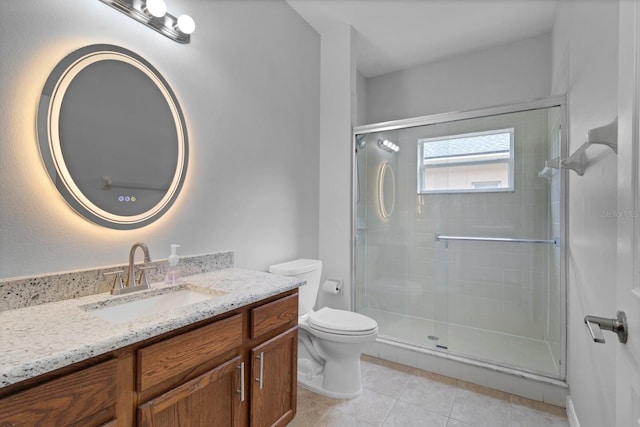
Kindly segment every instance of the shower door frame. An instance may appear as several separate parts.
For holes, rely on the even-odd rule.
[[[358,126],[353,127],[352,136],[352,186],[351,227],[351,277],[350,304],[352,311],[356,312],[356,260],[357,208],[357,168],[356,149],[358,136],[373,133],[435,124],[532,110],[555,107],[560,107],[560,160],[565,159],[568,155],[569,136],[568,131],[568,118],[566,104],[566,95],[559,95],[518,103],[501,105],[478,109],[457,112],[443,113]],[[567,291],[566,287],[567,281],[567,255],[568,229],[566,223],[568,204],[568,169],[564,168],[559,161],[560,185],[560,289],[561,307],[560,320],[562,327],[560,333],[560,362],[558,377],[541,374],[534,374],[541,376],[566,381],[567,333]],[[432,353],[442,355],[453,354],[464,359],[477,362],[487,363],[487,361],[474,358],[473,355],[461,354],[442,349],[433,349]]]

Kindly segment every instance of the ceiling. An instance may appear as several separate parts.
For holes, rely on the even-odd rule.
[[[426,63],[523,39],[551,31],[557,0],[286,0],[318,33],[322,34],[342,24],[348,24],[356,30],[357,37],[356,42],[358,70],[368,78]]]

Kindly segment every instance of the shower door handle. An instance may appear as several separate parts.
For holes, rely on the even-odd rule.
[[[617,318],[604,318],[596,316],[587,315],[584,319],[585,324],[589,330],[589,331],[594,342],[601,343],[605,343],[604,335],[603,335],[602,330],[612,331],[617,334],[619,342],[624,344],[627,342],[628,332],[628,325],[624,311],[617,311]]]

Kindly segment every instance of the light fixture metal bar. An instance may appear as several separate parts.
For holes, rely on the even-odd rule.
[[[150,17],[141,10],[135,7],[133,0],[100,0],[100,1],[125,14],[148,27],[179,43],[186,44],[190,42],[190,34],[186,34],[176,29],[177,18],[169,13],[160,18]]]

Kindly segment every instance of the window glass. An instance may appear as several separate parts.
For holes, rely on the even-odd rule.
[[[514,128],[491,131],[453,135],[434,138],[424,138],[418,140],[418,193],[453,192],[478,192],[513,191],[513,148]]]

